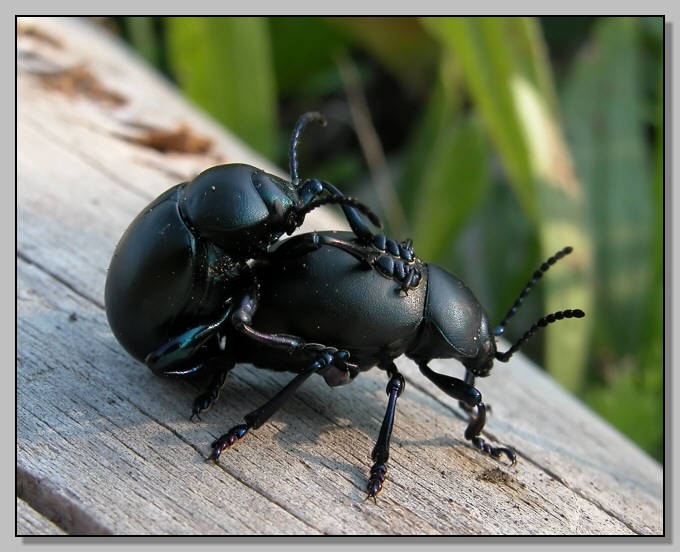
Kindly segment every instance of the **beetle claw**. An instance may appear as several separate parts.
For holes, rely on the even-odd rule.
[[[478,436],[471,439],[472,444],[481,451],[486,454],[499,461],[505,456],[510,461],[509,465],[512,466],[516,465],[517,461],[516,453],[512,449],[505,447],[494,447],[485,442],[485,440]]]

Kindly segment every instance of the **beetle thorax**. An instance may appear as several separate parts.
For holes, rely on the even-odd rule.
[[[418,342],[408,354],[412,358],[417,361],[428,361],[435,358],[454,358],[480,377],[487,375],[492,367],[495,351],[495,339],[492,333],[488,316],[472,292],[459,278],[437,265],[428,264],[427,280],[428,286],[427,299],[423,320],[423,329]]]

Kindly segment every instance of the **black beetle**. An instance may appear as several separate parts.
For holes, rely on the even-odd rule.
[[[266,255],[269,247],[285,233],[290,234],[301,225],[307,213],[318,206],[333,203],[341,206],[352,229],[360,241],[368,241],[374,236],[362,219],[358,211],[368,216],[373,224],[380,227],[380,221],[368,208],[353,198],[344,196],[331,184],[315,179],[301,180],[298,174],[297,151],[301,132],[310,121],[326,124],[319,113],[306,113],[297,121],[292,135],[289,154],[291,183],[247,164],[226,164],[207,169],[192,180],[172,187],[148,205],[132,222],[116,247],[108,272],[105,291],[105,303],[108,320],[115,337],[134,358],[144,362],[158,375],[182,375],[197,371],[213,358],[222,356],[223,339],[218,332],[229,316],[232,303],[239,300],[239,295],[257,286],[247,262]]]
[[[488,376],[494,360],[505,362],[540,328],[559,320],[585,316],[581,310],[560,311],[540,319],[506,352],[497,351],[495,337],[503,333],[506,323],[520,305],[529,290],[551,265],[572,251],[565,247],[537,270],[499,326],[492,330],[488,316],[468,287],[458,278],[441,267],[418,259],[409,241],[400,243],[377,235],[371,243],[362,242],[350,233],[320,232],[295,236],[280,243],[270,256],[252,265],[259,286],[254,293],[246,293],[240,306],[232,312],[233,333],[227,336],[223,369],[228,371],[238,362],[248,362],[260,367],[297,373],[294,379],[266,404],[245,416],[245,424],[237,425],[213,442],[210,460],[217,460],[223,452],[249,431],[262,425],[311,374],[321,374],[330,386],[348,383],[359,373],[375,366],[386,371],[390,379],[387,385],[388,405],[376,445],[371,456],[373,461],[367,486],[368,496],[374,498],[382,489],[386,474],[390,439],[398,397],[404,389],[405,381],[393,360],[404,354],[416,362],[422,373],[444,392],[458,401],[471,417],[464,436],[476,447],[495,458],[507,457],[514,464],[516,456],[511,449],[488,445],[480,436],[486,420],[487,408],[474,384],[474,378]],[[454,358],[467,368],[464,380],[434,372],[427,364],[434,358]],[[224,374],[216,382],[211,396],[216,399]]]

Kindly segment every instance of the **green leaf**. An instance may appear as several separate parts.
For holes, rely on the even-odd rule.
[[[276,88],[273,76],[269,32],[266,18],[244,17],[233,18],[171,17],[166,20],[170,62],[178,81],[186,94],[236,134],[257,150],[270,157],[274,156],[276,144]]]
[[[531,190],[532,177],[529,157],[515,105],[511,85],[514,68],[510,45],[506,40],[509,34],[504,22],[498,18],[424,18],[422,24],[444,43],[451,53],[460,63],[471,93],[492,139],[499,149],[507,171],[526,212],[532,214],[536,212],[536,204]]]
[[[441,258],[450,247],[448,240],[459,231],[464,223],[476,209],[488,188],[488,180],[486,172],[486,149],[480,126],[473,114],[472,115],[464,118],[446,120],[434,135],[430,150],[423,163],[413,217],[412,237],[418,248],[418,254],[424,258],[435,260]]]
[[[337,67],[339,56],[352,46],[343,34],[337,31],[333,25],[324,18],[316,17],[268,17],[272,38],[274,67],[279,93],[298,98],[333,93],[342,86]]]
[[[422,93],[429,87],[431,70],[436,64],[437,45],[423,28],[418,18],[410,17],[329,17],[325,20],[337,30],[345,35],[349,43],[355,48],[359,47],[368,52],[378,60],[385,69],[392,73],[406,90],[412,93]]]
[[[652,254],[654,219],[652,207],[653,201],[649,160],[645,151],[645,137],[640,59],[636,43],[636,23],[632,19],[615,17],[600,20],[594,31],[592,42],[578,59],[565,85],[564,99],[565,115],[574,156],[588,195],[590,221],[596,241],[597,300],[595,314],[595,336],[599,344],[611,348],[606,354],[617,356],[638,349],[645,328],[643,323],[653,267]]]
[[[157,67],[161,66],[161,48],[157,37],[157,33],[154,30],[154,17],[142,16],[131,16],[124,18],[129,35],[129,40],[136,50],[148,61]]]

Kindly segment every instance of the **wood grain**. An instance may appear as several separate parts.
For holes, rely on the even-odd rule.
[[[81,20],[28,18],[17,23],[17,534],[234,535],[658,535],[664,532],[663,469],[519,354],[478,385],[493,410],[485,435],[490,441],[515,447],[520,461],[512,468],[482,455],[464,440],[465,417],[454,402],[425,380],[406,358],[397,363],[409,382],[399,402],[392,443],[389,479],[376,504],[363,498],[372,450],[386,406],[386,375],[377,370],[362,375],[349,386],[331,389],[319,378],[312,378],[274,418],[227,452],[217,466],[204,461],[211,441],[280,389],[292,376],[240,365],[230,375],[219,403],[198,421],[188,421],[192,400],[202,389],[201,382],[163,380],[126,355],[109,331],[103,306],[103,288],[112,251],[130,220],[161,191],[218,162],[244,161],[276,171],[190,104],[116,40]],[[161,152],[139,142],[150,128],[172,131],[183,126],[212,145],[205,153]],[[98,83],[55,87],[44,74],[66,72],[78,67]],[[340,228],[332,208],[311,213],[304,229]],[[432,368],[462,376],[462,367],[437,361]]]

